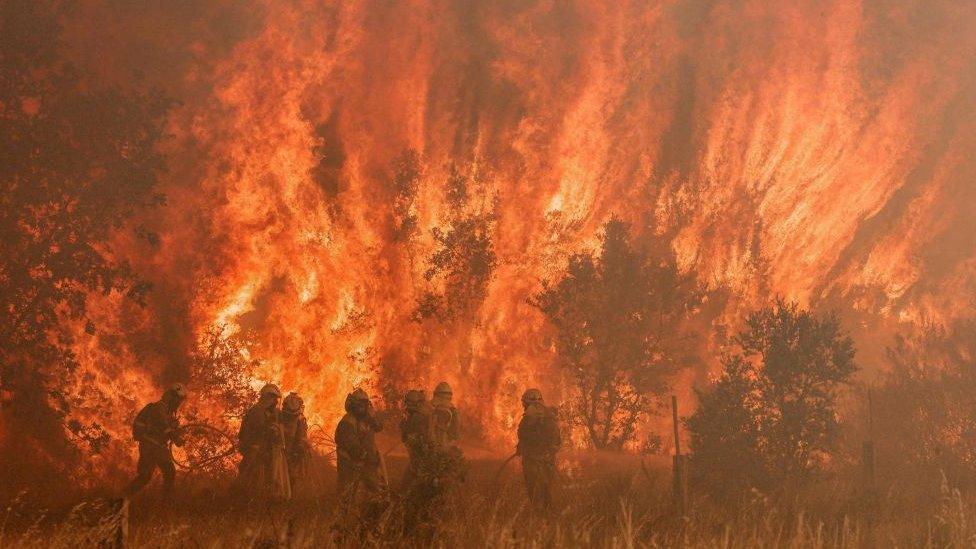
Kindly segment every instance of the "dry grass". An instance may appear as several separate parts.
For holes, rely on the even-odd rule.
[[[690,517],[679,517],[672,511],[668,489],[669,471],[656,465],[647,474],[632,461],[614,462],[595,460],[577,462],[572,478],[564,478],[557,493],[558,505],[551,517],[539,517],[527,511],[516,465],[498,486],[491,483],[498,462],[474,463],[464,492],[454,497],[430,536],[405,536],[401,530],[401,509],[394,504],[381,514],[374,528],[347,535],[343,543],[337,542],[334,531],[336,503],[334,495],[262,508],[241,508],[216,491],[199,488],[174,504],[162,505],[153,492],[132,503],[128,541],[131,547],[171,548],[388,546],[393,547],[711,547],[734,548],[777,547],[976,547],[976,511],[963,495],[944,483],[939,501],[919,502],[911,516],[877,516],[868,521],[845,501],[842,490],[835,490],[836,505],[805,511],[790,510],[757,497],[739,504],[735,513],[697,501]],[[114,535],[111,510],[101,512],[83,507],[55,518],[38,513],[31,522],[23,510],[9,509],[0,534],[1,547],[87,547]],[[345,525],[353,528],[357,520],[348,516]],[[10,521],[11,512],[17,514],[19,520]]]

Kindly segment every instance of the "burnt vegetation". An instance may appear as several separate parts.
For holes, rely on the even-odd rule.
[[[917,499],[938,497],[939,488],[943,482],[968,492],[976,488],[976,324],[971,320],[962,320],[947,326],[928,325],[916,332],[899,335],[887,353],[890,370],[872,385],[871,429],[877,441],[880,479],[903,506],[910,507]]]
[[[692,335],[685,322],[693,313],[702,296],[694,277],[678,270],[673,252],[654,253],[647,250],[656,248],[635,246],[627,224],[615,218],[604,224],[599,253],[581,252],[571,256],[564,272],[553,280],[543,282],[543,289],[531,300],[553,327],[558,364],[575,386],[575,397],[570,407],[570,414],[575,423],[585,429],[589,442],[597,449],[621,449],[636,438],[642,421],[652,410],[655,399],[667,392],[669,378],[688,362],[687,343]]]
[[[393,161],[393,175],[390,181],[390,186],[393,193],[392,211],[393,241],[398,242],[406,242],[415,237],[419,227],[419,223],[416,205],[417,194],[423,167],[419,153],[412,149],[407,149]]]
[[[841,391],[856,371],[853,342],[840,328],[837,319],[831,316],[822,317],[779,299],[775,304],[750,315],[743,330],[734,339],[735,350],[722,358],[722,374],[710,388],[698,392],[699,407],[687,421],[693,451],[692,476],[700,491],[721,499],[741,498],[752,490],[788,497],[797,493],[819,473],[823,472],[827,460],[836,451],[838,438],[837,403]]]
[[[447,207],[446,225],[432,228],[431,235],[435,243],[435,250],[428,258],[424,278],[432,287],[419,297],[415,316],[417,320],[432,319],[448,321],[471,317],[484,300],[497,260],[493,242],[493,233],[497,219],[497,196],[493,194],[487,177],[480,173],[469,175],[462,173],[457,166],[452,166],[443,188],[444,201]]]
[[[162,137],[161,117],[169,104],[157,94],[93,86],[78,69],[60,56],[58,10],[45,3],[5,2],[0,8],[0,62],[4,68],[0,80],[0,239],[0,382],[7,439],[0,453],[9,470],[43,461],[43,455],[24,455],[27,448],[62,457],[72,455],[66,436],[84,440],[92,451],[99,451],[107,441],[99,424],[67,420],[74,404],[66,388],[76,381],[78,363],[71,349],[72,337],[63,326],[81,323],[89,335],[100,329],[88,316],[87,299],[91,293],[120,293],[140,304],[148,287],[137,279],[125,263],[110,255],[104,245],[116,231],[122,230],[133,215],[163,202],[154,185],[163,163],[155,148]],[[34,476],[61,468],[55,462],[39,468],[36,464],[18,474]]]

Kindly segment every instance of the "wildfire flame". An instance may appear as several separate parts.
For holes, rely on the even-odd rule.
[[[682,267],[697,272],[706,285],[732,291],[723,323],[776,293],[811,304],[843,305],[859,313],[894,321],[942,320],[971,315],[976,278],[976,186],[972,185],[976,92],[976,7],[965,3],[932,0],[682,1],[560,2],[328,2],[290,1],[220,2],[198,13],[140,8],[118,14],[104,2],[92,0],[68,22],[69,44],[81,63],[112,81],[134,66],[181,101],[168,119],[166,205],[141,220],[161,236],[155,249],[121,236],[110,247],[155,286],[143,311],[117,296],[92,296],[100,330],[77,338],[84,372],[77,414],[97,417],[121,440],[135,406],[155,397],[165,382],[183,379],[185,358],[205,331],[219,325],[226,336],[249,333],[256,382],[273,381],[304,394],[313,423],[335,425],[346,393],[360,384],[376,392],[386,383],[430,388],[442,378],[452,383],[468,422],[481,426],[491,440],[509,440],[521,390],[537,384],[555,401],[562,397],[543,320],[527,300],[571,252],[595,246],[600,225],[613,213],[642,229],[670,235]],[[451,223],[443,192],[453,166],[498,197],[491,240],[497,260],[483,300],[469,316],[451,321],[415,321],[418,298],[434,284],[423,277],[437,245],[431,231]],[[414,193],[404,199],[393,187],[394,161],[405,149],[418,151],[423,165]],[[408,239],[397,238],[392,222],[398,198],[416,216],[417,228]],[[85,394],[85,383],[95,383],[119,411],[110,419]],[[94,30],[122,22],[143,29],[98,40]],[[110,342],[99,334],[124,333]]]

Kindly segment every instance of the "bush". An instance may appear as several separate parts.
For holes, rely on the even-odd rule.
[[[796,487],[821,470],[837,441],[838,427],[835,413],[839,387],[848,381],[855,371],[853,342],[840,329],[834,316],[821,317],[779,299],[775,304],[752,314],[735,340],[738,350],[723,358],[723,373],[710,389],[698,392],[700,407],[687,421],[692,447],[692,481],[706,492],[721,499],[736,497],[751,488],[770,494],[778,487]]]
[[[618,448],[635,439],[637,427],[656,396],[667,390],[667,377],[682,365],[689,331],[683,329],[684,323],[699,302],[700,294],[692,276],[679,271],[672,250],[657,255],[632,244],[627,224],[615,218],[605,224],[599,255],[579,253],[571,257],[565,271],[554,280],[544,282],[542,290],[533,301],[554,328],[558,363],[572,378],[577,392],[571,415],[577,424],[584,427],[594,448]]]

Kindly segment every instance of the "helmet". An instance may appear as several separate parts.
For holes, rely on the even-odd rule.
[[[262,387],[259,393],[261,397],[265,397],[266,395],[270,395],[276,398],[281,398],[281,392],[278,386],[272,383],[268,383]]]
[[[164,393],[163,397],[166,398],[172,399],[176,401],[182,401],[186,399],[187,393],[185,386],[181,383],[176,383],[170,386]]]
[[[423,402],[425,398],[423,391],[419,390],[408,390],[404,396],[404,404],[418,404]]]
[[[363,403],[369,403],[369,398],[366,392],[361,389],[356,389],[356,390],[348,394],[345,401],[344,407],[347,412],[352,412],[352,405]]]
[[[532,388],[525,391],[521,398],[523,405],[527,406],[533,404],[542,404],[543,398],[541,391],[534,388]]]
[[[303,406],[303,400],[296,392],[290,392],[284,399],[282,403],[282,407],[284,411],[293,414],[298,414],[301,410]]]
[[[453,394],[452,390],[450,386],[446,381],[441,381],[436,387],[434,391],[434,395],[451,395]]]

